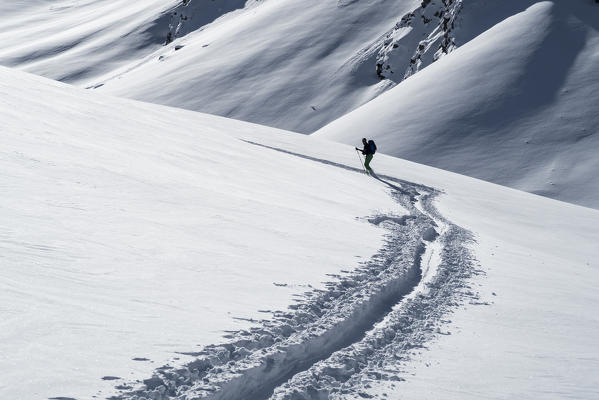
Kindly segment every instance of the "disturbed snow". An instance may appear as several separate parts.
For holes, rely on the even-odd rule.
[[[6,372],[0,385],[2,396],[18,399],[37,397],[87,398],[93,396],[160,396],[283,397],[294,393],[359,391],[376,374],[398,380],[392,366],[434,334],[441,315],[459,300],[473,265],[467,249],[469,234],[437,215],[431,203],[439,190],[382,175],[376,180],[362,174],[353,148],[241,122],[100,95],[0,67],[1,112],[7,128],[2,138],[2,185],[11,189],[0,200],[4,224],[0,241],[4,271],[0,281],[3,312],[0,368]],[[352,157],[334,161],[334,152]],[[375,254],[366,262],[355,258]],[[146,378],[142,388],[136,381]]]
[[[364,391],[374,382],[401,382],[400,371],[415,349],[423,347],[435,334],[440,334],[443,319],[455,305],[467,298],[476,298],[476,294],[469,290],[469,278],[476,272],[474,260],[468,248],[472,240],[471,234],[442,217],[433,206],[433,199],[439,193],[435,189],[385,176],[373,176],[391,188],[391,196],[410,213],[400,218],[380,214],[369,218],[371,223],[384,226],[388,231],[384,246],[357,270],[340,275],[323,290],[311,290],[304,293],[288,311],[275,311],[272,319],[263,320],[250,329],[231,333],[227,343],[205,347],[198,354],[198,358],[182,367],[162,366],[141,386],[131,383],[119,386],[122,392],[113,399],[219,399],[223,400],[264,399],[340,399],[369,397]],[[274,148],[305,158],[350,170],[347,166]]]

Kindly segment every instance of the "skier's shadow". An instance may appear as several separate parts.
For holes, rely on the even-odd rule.
[[[371,170],[369,174],[375,179],[387,185],[392,188],[392,189],[397,190],[405,194],[408,194],[404,189],[385,180],[380,177],[372,170]],[[383,177],[389,178],[383,175]]]
[[[398,191],[401,194],[409,196],[414,202],[416,196],[421,194],[415,189],[418,188],[430,191],[434,191],[434,189],[425,186],[384,175],[378,175],[371,171],[370,174],[373,178],[385,184],[394,190]],[[243,139],[240,140],[249,144],[266,148],[298,157],[348,170],[353,172],[364,173],[364,170],[362,169],[331,161],[310,156],[271,146]],[[410,189],[405,188],[389,182],[390,181],[403,185]]]

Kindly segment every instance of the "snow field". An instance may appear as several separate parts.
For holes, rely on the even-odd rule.
[[[2,139],[2,184],[9,194],[0,200],[2,222],[2,308],[1,345],[2,398],[107,396],[165,398],[192,396],[208,398],[255,396],[277,398],[390,396],[475,398],[515,396],[592,398],[598,388],[594,375],[599,355],[593,336],[599,326],[596,316],[598,212],[378,154],[373,165],[381,181],[358,174],[360,166],[352,147],[226,119],[98,95],[0,68],[0,108],[6,127]]]
[[[133,380],[149,376],[152,369],[174,358],[190,359],[174,352],[193,353],[205,345],[222,342],[225,332],[247,329],[257,320],[273,318],[268,311],[282,310],[307,288],[323,288],[328,275],[355,269],[363,258],[379,251],[385,230],[368,222],[366,218],[385,213],[400,217],[407,212],[389,197],[385,188],[359,174],[344,171],[249,144],[238,137],[267,143],[292,134],[231,120],[103,96],[3,68],[0,72],[0,107],[4,129],[0,140],[3,196],[0,201],[2,264],[1,288],[0,368],[3,372],[0,387],[0,398],[22,399],[58,397],[89,398],[92,394],[103,396],[122,381],[100,380],[110,376]]]
[[[432,398],[464,399],[491,398],[570,398],[585,399],[597,397],[599,384],[594,372],[599,362],[599,349],[595,340],[599,319],[594,311],[599,302],[595,286],[599,280],[598,251],[599,230],[597,226],[599,211],[545,198],[435,170],[427,169],[417,164],[405,163],[402,167],[402,178],[430,186],[444,188],[445,195],[438,198],[437,209],[445,218],[474,233],[475,244],[472,248],[483,275],[476,274],[470,282],[471,292],[479,294],[479,298],[470,300],[466,307],[453,308],[441,335],[426,344],[426,349],[414,349],[413,362],[404,367],[401,375],[406,381],[372,383],[366,394],[378,397],[427,399]],[[397,166],[397,159],[379,155],[377,162],[378,169],[388,171]]]
[[[422,291],[422,258],[428,241],[435,241],[435,235],[428,234],[435,222],[412,206],[414,190],[431,190],[405,182],[394,195],[411,213],[411,218],[390,219],[385,222],[391,232],[387,239],[387,245],[362,268],[354,273],[342,277],[339,282],[329,285],[326,291],[308,292],[305,300],[287,313],[279,313],[274,322],[265,322],[262,328],[240,334],[227,345],[207,348],[201,358],[178,370],[165,365],[145,388],[116,398],[123,399],[154,398],[162,399],[177,398],[241,399],[284,398],[335,398],[358,392],[368,377],[360,374],[368,365],[384,362],[386,352],[380,352],[381,348],[395,346],[399,355],[404,347],[415,346],[423,341],[427,331],[431,330],[431,321],[418,325],[415,320],[428,320],[436,313],[443,314],[443,301],[430,302],[429,308],[422,309],[419,297],[411,303],[413,318],[404,310],[401,316],[389,317],[400,312],[392,309],[411,291]],[[444,287],[445,302],[458,300],[455,289],[464,284],[471,271],[467,260],[453,264],[455,276],[445,275],[429,286],[434,291]],[[407,338],[394,332],[415,330],[413,337]],[[381,321],[373,331],[369,332],[377,321]],[[370,356],[378,350],[377,358]],[[405,194],[405,188],[412,189]],[[398,378],[392,374],[389,379]]]
[[[465,307],[458,307],[450,301],[449,316],[440,317],[442,324],[438,330],[432,329],[434,338],[403,352],[411,360],[407,363],[394,363],[397,381],[381,379],[388,364],[373,362],[372,373],[361,394],[344,394],[344,398],[363,398],[362,394],[379,398],[410,398],[423,399],[438,398],[465,399],[486,397],[495,398],[569,398],[585,399],[597,397],[599,384],[594,373],[599,361],[599,350],[595,338],[599,323],[595,310],[599,303],[596,288],[599,277],[599,249],[598,211],[538,196],[387,156],[378,153],[373,164],[375,170],[429,187],[444,189],[434,203],[441,217],[473,233],[475,242],[469,246],[480,266],[475,268],[463,291],[469,298]],[[342,164],[351,164],[352,154],[339,154],[330,157]],[[461,242],[468,239],[453,234],[453,240]],[[295,152],[305,153],[309,150],[295,146]],[[312,152],[316,158],[326,156]],[[428,296],[433,304],[435,296]]]

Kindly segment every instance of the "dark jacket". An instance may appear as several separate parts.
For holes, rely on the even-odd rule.
[[[367,155],[374,154],[374,152],[370,144],[368,143],[366,143],[361,151],[363,155]]]

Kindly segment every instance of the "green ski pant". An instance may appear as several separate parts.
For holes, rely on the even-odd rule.
[[[367,170],[371,170],[370,165],[369,165],[373,157],[373,154],[369,154],[365,156],[365,161],[364,165]]]

